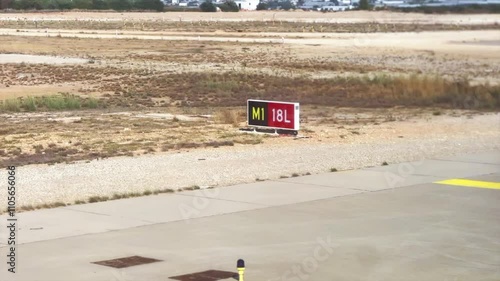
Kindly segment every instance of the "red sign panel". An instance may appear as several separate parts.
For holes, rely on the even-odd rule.
[[[269,127],[293,129],[295,128],[294,123],[294,115],[295,105],[287,103],[281,103],[270,102],[268,105],[268,115],[269,113],[268,125]]]

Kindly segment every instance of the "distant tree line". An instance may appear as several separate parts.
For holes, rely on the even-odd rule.
[[[8,8],[20,10],[46,10],[44,9],[53,10],[87,9],[96,10],[108,10],[110,9],[119,11],[136,10],[148,10],[163,11],[164,5],[161,0],[13,0],[8,4]]]
[[[291,1],[287,0],[271,0],[273,1],[269,1],[266,3],[262,2],[258,4],[257,9],[258,10],[267,10],[269,9],[274,10],[278,9],[285,10],[287,11],[292,9],[296,9],[296,7]],[[303,2],[304,1],[299,1],[298,4]]]
[[[360,0],[359,3],[358,9],[361,10],[368,10],[372,8],[368,0]]]
[[[0,0],[0,9],[4,9],[8,8],[11,2],[11,0]]]
[[[233,1],[229,0],[224,2],[220,4],[214,4],[211,0],[207,0],[201,4],[200,7],[201,11],[206,12],[216,12],[218,7],[222,12],[237,12],[240,10],[238,5]]]

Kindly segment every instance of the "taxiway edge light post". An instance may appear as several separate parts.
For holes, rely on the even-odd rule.
[[[244,279],[245,263],[243,259],[238,259],[237,263],[237,267],[239,278],[238,280],[240,281],[244,281]]]

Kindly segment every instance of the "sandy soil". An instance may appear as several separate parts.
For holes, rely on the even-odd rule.
[[[51,36],[75,38],[124,39],[157,40],[163,40],[167,41],[176,40],[252,43],[269,43],[291,45],[307,45],[309,49],[322,50],[364,48],[369,52],[376,48],[394,52],[409,50],[429,51],[452,55],[465,55],[478,58],[500,59],[499,49],[500,45],[500,30],[484,31],[423,32],[419,33],[374,33],[370,34],[358,33],[341,34],[331,33],[311,33],[307,34],[301,33],[244,33],[222,33],[205,36],[206,34],[161,33],[147,32],[143,33],[135,32],[117,31],[79,30],[51,30],[47,32],[43,30],[24,30],[0,29],[0,35],[21,36],[31,36],[44,37]],[[321,48],[315,48],[318,44]]]
[[[120,31],[92,30],[47,30],[26,30],[0,29],[0,33],[19,38],[7,37],[5,43],[0,48],[0,52],[21,52],[25,54],[47,54],[74,57],[80,56],[98,58],[99,65],[162,72],[203,72],[240,71],[295,76],[307,76],[313,78],[329,78],[341,76],[350,76],[386,70],[393,74],[421,73],[454,78],[467,77],[475,83],[500,84],[500,54],[499,50],[500,32],[496,30],[480,31],[450,31],[407,33],[344,33],[231,33],[227,32],[203,33]],[[294,60],[299,64],[307,65],[313,63],[328,62],[332,64],[332,70],[318,69],[297,69],[291,72],[279,65],[288,60]],[[334,69],[337,63],[360,66],[358,72],[347,69],[338,70]],[[204,55],[199,45],[211,43],[211,49],[216,50]],[[182,45],[176,51],[170,50],[173,40]],[[261,59],[258,65],[249,64],[242,68],[242,62],[249,62]],[[189,61],[192,57],[180,56],[194,52],[198,59]],[[168,56],[173,58],[172,54],[176,55],[174,61],[164,61]],[[91,38],[107,39],[97,41]],[[135,40],[130,48],[130,40]],[[113,42],[112,47],[105,42]],[[79,48],[75,50],[74,45],[78,44]]]
[[[16,85],[7,87],[4,85],[0,85],[0,101],[3,100],[22,97],[31,96],[41,96],[49,94],[47,93],[68,92],[74,92],[78,91],[82,86],[69,83],[62,83],[60,84],[49,84],[32,86],[22,85]]]
[[[103,20],[112,21],[131,20],[154,21],[206,21],[210,20],[229,21],[236,21],[263,20],[314,22],[351,23],[370,22],[393,23],[408,23],[431,24],[437,23],[452,24],[492,24],[500,22],[500,16],[495,14],[463,15],[436,15],[399,13],[391,12],[374,12],[356,11],[337,13],[326,13],[303,11],[278,12],[272,11],[246,11],[237,13],[207,13],[185,12],[147,13],[113,13],[65,12],[12,14],[10,13],[0,14],[0,20],[93,20]]]
[[[17,63],[41,64],[52,64],[56,65],[61,64],[79,64],[89,62],[85,59],[75,58],[70,58],[50,56],[33,55],[15,54],[0,54],[0,64]]]

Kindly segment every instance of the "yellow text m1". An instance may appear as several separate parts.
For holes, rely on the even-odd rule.
[[[252,107],[252,119],[255,120],[264,120],[264,108],[254,107]],[[261,115],[262,112],[262,117]]]

